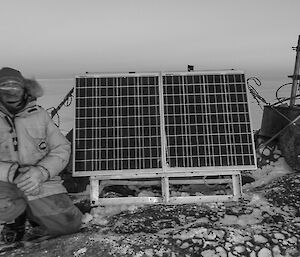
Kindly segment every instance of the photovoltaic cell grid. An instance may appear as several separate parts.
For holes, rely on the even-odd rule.
[[[225,75],[220,74],[216,75],[171,75],[163,77],[165,120],[165,126],[167,141],[167,162],[170,167],[203,167],[226,166],[240,166],[255,165],[254,154],[251,133],[251,127],[247,99],[247,95],[244,74],[229,74]]]
[[[82,173],[96,171],[114,171],[154,169],[162,169],[162,165],[172,168],[181,167],[231,167],[254,166],[255,162],[244,74],[197,74],[193,72],[183,75],[174,73],[170,75],[166,74],[162,75],[162,85],[159,84],[159,75],[80,77],[76,79],[75,130],[74,147],[75,153],[75,172]],[[161,155],[162,139],[166,144],[166,163],[163,164]],[[163,108],[164,134],[161,135],[160,112]],[[162,87],[164,107],[160,107],[160,86]]]
[[[88,78],[76,78],[76,85],[75,134],[75,168],[76,172],[87,171],[98,171],[161,168],[161,148],[158,76],[145,76],[143,77],[110,77]]]

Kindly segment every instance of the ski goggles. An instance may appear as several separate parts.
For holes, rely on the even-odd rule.
[[[11,95],[22,95],[24,92],[24,85],[21,81],[15,80],[6,80],[2,82],[0,82],[0,94]]]

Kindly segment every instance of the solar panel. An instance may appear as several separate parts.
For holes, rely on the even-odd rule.
[[[227,166],[242,166],[255,165],[255,161],[253,149],[251,128],[244,74],[205,74],[179,75],[176,74],[163,76],[165,113],[165,126],[167,138],[168,152],[167,156],[168,164],[172,167],[204,167]]]
[[[124,174],[133,171],[137,173],[150,172],[159,173],[164,172],[183,171],[187,168],[211,170],[215,168],[237,169],[241,170],[255,168],[256,165],[244,73],[238,71],[206,72],[196,72],[189,72],[117,74],[88,74],[76,78],[75,95],[74,158],[74,176],[95,175]]]
[[[159,94],[158,75],[147,75],[145,76],[136,76],[96,77],[78,78],[76,85],[76,104],[75,145],[75,172],[110,171],[117,171],[143,169],[152,169],[161,168],[161,146],[160,125]]]

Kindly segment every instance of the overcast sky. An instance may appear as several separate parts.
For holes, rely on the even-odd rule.
[[[300,31],[300,0],[25,0],[1,0],[0,13],[0,48],[1,52],[0,65],[18,68],[27,76],[34,76],[38,78],[69,78],[87,72],[168,71],[185,71],[187,64],[193,64],[197,70],[208,69],[228,69],[233,68],[243,70],[249,75],[268,76],[286,76],[292,74],[296,54],[291,48],[296,45]]]

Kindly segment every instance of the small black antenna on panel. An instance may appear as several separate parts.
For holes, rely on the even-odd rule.
[[[194,71],[194,66],[193,65],[189,65],[187,66],[188,72],[193,71]]]

